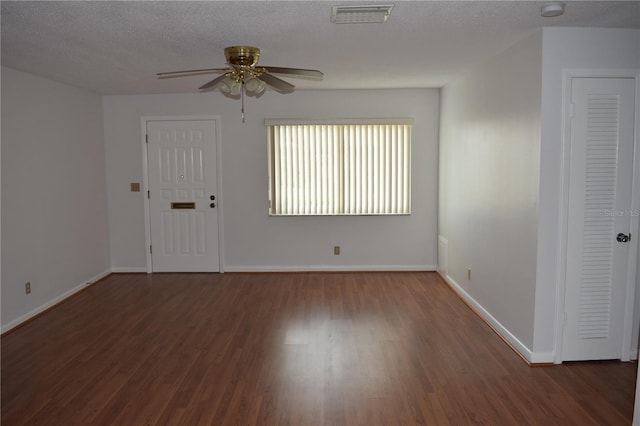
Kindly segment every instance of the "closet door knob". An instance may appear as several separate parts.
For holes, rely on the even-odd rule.
[[[616,238],[617,241],[622,243],[626,243],[630,241],[630,235],[629,235],[623,233],[619,233]]]

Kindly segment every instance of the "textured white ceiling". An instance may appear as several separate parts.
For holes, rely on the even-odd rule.
[[[395,1],[387,2],[365,1],[361,4],[396,3],[387,24],[333,25],[330,20],[331,5],[360,3],[335,1],[144,1],[90,2],[52,1],[39,2],[1,1],[1,23],[2,65],[95,91],[101,94],[123,94],[191,92],[215,76],[200,76],[158,81],[155,72],[223,66],[225,46],[244,44],[258,46],[262,51],[260,65],[319,69],[326,74],[322,82],[285,77],[300,89],[441,87],[454,75],[482,60],[496,54],[543,26],[640,27],[640,1],[615,2],[605,1],[567,2],[566,13],[558,18],[541,18],[539,12],[541,1]]]

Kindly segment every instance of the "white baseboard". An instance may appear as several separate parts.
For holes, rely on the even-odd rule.
[[[293,266],[269,265],[230,265],[224,265],[224,272],[250,272],[254,273],[265,272],[328,272],[337,271],[335,272],[347,271],[354,272],[381,271],[437,271],[437,265],[350,265],[346,266],[336,265]],[[111,273],[147,273],[146,267],[111,267]]]
[[[529,363],[553,363],[554,355],[548,360],[547,354],[535,354],[521,342],[505,327],[495,318],[456,282],[449,276],[444,277],[444,279],[459,296],[486,322],[516,351]]]
[[[533,364],[553,364],[557,363],[555,357],[555,352],[547,352],[543,353],[537,352],[532,352],[530,363]]]
[[[112,273],[147,273],[147,268],[145,267],[112,267],[111,270]]]
[[[106,270],[78,285],[64,293],[47,302],[27,313],[8,323],[1,326],[0,333],[4,333],[16,327],[44,311],[68,298],[81,290],[107,276],[111,273],[111,270]]]
[[[265,272],[370,272],[374,272],[387,271],[391,272],[412,271],[436,271],[436,265],[351,265],[347,266],[335,265],[292,266],[283,266],[261,265],[243,266],[225,265],[224,272],[250,272],[254,273]]]

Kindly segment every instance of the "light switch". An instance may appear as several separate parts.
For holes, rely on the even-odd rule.
[[[131,192],[140,192],[140,183],[136,182],[132,182],[130,185],[131,189]]]

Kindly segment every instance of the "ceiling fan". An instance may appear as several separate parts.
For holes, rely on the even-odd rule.
[[[235,98],[242,97],[242,117],[244,123],[244,95],[258,96],[263,93],[267,85],[282,93],[290,93],[294,90],[295,86],[273,75],[274,74],[286,74],[294,77],[323,78],[323,73],[317,70],[264,66],[257,66],[260,55],[260,49],[252,46],[231,46],[224,49],[226,59],[228,67],[222,68],[198,69],[157,73],[158,78],[170,78],[220,73],[221,75],[198,88],[201,92],[211,90],[218,86],[225,95]]]

